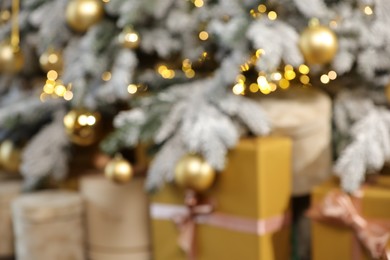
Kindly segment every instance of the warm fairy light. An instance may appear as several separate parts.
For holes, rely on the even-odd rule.
[[[300,78],[300,82],[305,85],[309,84],[310,80],[309,76],[305,75],[301,75]]]
[[[309,23],[309,27],[319,26],[320,24],[320,22],[318,18],[314,18],[310,19]]]
[[[67,91],[64,85],[60,84],[56,86],[55,85],[54,92],[57,96],[63,97],[66,91]]]
[[[64,99],[67,101],[69,101],[73,99],[73,93],[72,92],[68,90],[69,91],[66,91],[64,95]]]
[[[324,74],[320,77],[320,81],[324,84],[328,84],[330,80],[329,76],[325,74]]]
[[[309,73],[310,71],[310,69],[307,65],[303,64],[301,65],[300,65],[298,69],[300,73],[305,75]]]
[[[257,78],[257,82],[260,88],[260,90],[265,88],[269,88],[269,84],[265,76],[260,76]]]
[[[275,91],[277,89],[277,85],[275,83],[271,82],[269,84],[269,88],[271,92]]]
[[[271,20],[276,20],[277,18],[277,13],[274,11],[272,11],[268,13],[268,18]]]
[[[262,49],[257,49],[259,50],[256,50],[255,56],[258,58],[262,57],[260,56],[263,55],[265,54],[265,51]]]
[[[335,80],[337,77],[337,73],[334,71],[329,71],[328,74],[329,79],[331,80]]]
[[[245,85],[242,83],[238,83],[234,85],[232,89],[233,93],[236,95],[240,95],[244,94],[245,90]]]
[[[253,9],[250,10],[250,15],[254,18],[256,18],[258,15],[258,13]]]
[[[77,120],[79,124],[79,125],[84,126],[86,126],[88,121],[88,117],[85,115],[80,115],[77,119]]]
[[[295,79],[296,75],[296,73],[292,70],[287,70],[286,72],[285,70],[284,76],[287,80],[291,80]]]
[[[271,77],[272,80],[277,81],[281,80],[282,76],[281,73],[277,72],[273,72],[275,73],[272,73],[270,77]]]
[[[236,82],[240,83],[244,83],[246,81],[246,77],[244,75],[240,74],[238,76],[237,74],[236,81]]]
[[[285,80],[284,78],[279,81],[279,86],[281,89],[285,89],[289,88],[290,84],[290,83],[286,78]]]
[[[133,84],[129,84],[127,88],[128,93],[133,94],[135,94],[136,93],[138,89],[137,85]]]
[[[190,69],[192,66],[192,62],[188,59],[184,59],[182,63],[182,70],[185,71],[186,69]]]
[[[54,85],[52,84],[45,84],[43,88],[43,92],[47,94],[53,94],[54,90]]]
[[[199,34],[199,39],[203,41],[205,41],[209,38],[209,34],[205,31],[201,31]]]
[[[248,63],[245,63],[240,66],[240,70],[243,72],[247,71],[251,68],[250,67]]]
[[[107,71],[103,73],[102,76],[102,80],[105,81],[109,81],[110,80],[112,76],[111,72]]]
[[[199,8],[203,6],[204,5],[204,1],[202,0],[194,0],[194,5]]]
[[[137,33],[133,32],[129,33],[128,32],[125,36],[125,40],[132,43],[136,43],[138,41],[139,37]]]
[[[59,58],[57,54],[53,53],[51,53],[48,57],[48,62],[52,64],[54,64],[58,62]]]
[[[251,83],[253,84],[250,84],[249,88],[250,92],[255,93],[259,91],[259,86],[255,83]]]
[[[50,70],[47,74],[47,78],[50,80],[55,81],[58,77],[58,73],[56,71],[52,70]]]
[[[89,126],[91,126],[95,124],[96,123],[96,119],[95,116],[91,115],[90,114],[87,118],[87,121],[86,121]]]
[[[159,74],[161,74],[168,69],[167,66],[163,65],[160,65],[157,70]]]
[[[193,78],[195,75],[195,71],[193,69],[189,69],[185,71],[185,76],[188,78]]]
[[[285,71],[289,71],[294,69],[292,65],[286,65],[284,68]]]
[[[365,6],[364,9],[364,13],[367,15],[372,15],[373,13],[373,9],[369,6]]]
[[[266,5],[262,4],[261,3],[258,7],[258,11],[261,13],[265,13],[267,10],[267,9]]]
[[[41,102],[45,102],[47,97],[47,94],[46,93],[42,93],[41,92],[40,97]]]

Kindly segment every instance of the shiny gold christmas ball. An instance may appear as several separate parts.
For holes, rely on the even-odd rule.
[[[105,170],[105,176],[109,179],[117,183],[121,184],[126,183],[130,181],[133,175],[133,169],[130,163],[119,155],[117,155],[106,165]]]
[[[175,168],[175,181],[180,187],[194,190],[198,192],[202,192],[205,191],[211,187],[213,183],[216,176],[215,170],[201,157],[197,155],[187,155],[180,159]]]
[[[90,145],[94,143],[98,140],[100,132],[101,117],[98,112],[91,112],[85,109],[73,109],[66,114],[64,118],[64,123],[66,132],[72,142],[78,145],[82,146],[86,146]]]
[[[24,58],[23,54],[19,48],[14,48],[9,42],[5,41],[0,44],[0,72],[12,74],[20,72],[22,70],[24,63]]]
[[[21,162],[21,150],[15,146],[13,142],[9,140],[6,140],[0,144],[0,163],[1,167],[7,171],[14,172],[18,172]]]
[[[63,68],[63,59],[62,52],[51,48],[49,48],[41,55],[39,60],[40,64],[41,67],[44,72],[49,72],[47,71],[53,70],[59,73],[61,73]]]
[[[130,27],[127,27],[123,29],[123,31],[119,34],[118,39],[119,43],[125,48],[134,49],[138,47],[140,43],[140,37],[138,33]]]
[[[91,26],[96,24],[103,18],[104,14],[104,8],[102,0],[70,0],[67,6],[66,11],[66,19],[68,24],[74,31],[79,32],[86,32]]]
[[[331,62],[335,56],[337,52],[338,48],[338,39],[336,35],[332,30],[324,26],[318,25],[316,26],[311,26],[304,30],[300,37],[299,46],[305,59],[307,63],[314,64],[325,64]]]

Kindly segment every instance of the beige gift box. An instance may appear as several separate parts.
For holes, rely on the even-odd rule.
[[[0,183],[0,257],[8,257],[14,255],[14,239],[13,232],[12,223],[11,202],[20,194],[21,190],[21,186],[22,186],[20,181],[2,180]]]
[[[97,175],[88,175],[82,178],[80,188],[81,192],[86,204],[86,212],[88,259],[97,260],[146,260],[150,259],[150,241],[148,223],[149,219],[148,214],[148,202],[144,187],[144,183],[143,179],[135,178],[126,184],[116,184],[107,179],[101,174]]]
[[[16,259],[21,260],[85,260],[84,245],[84,237],[83,220],[82,216],[83,212],[83,205],[81,197],[78,193],[62,191],[46,191],[29,194],[24,194],[15,199],[12,206],[14,225],[14,230],[16,241]]]
[[[309,194],[312,188],[330,177],[332,165],[331,144],[331,128],[332,106],[330,98],[324,93],[318,90],[311,88],[301,88],[297,87],[289,90],[279,92],[274,95],[265,96],[259,99],[261,105],[270,119],[273,129],[273,135],[289,136],[293,141],[293,187],[292,191],[293,195],[302,195]]]

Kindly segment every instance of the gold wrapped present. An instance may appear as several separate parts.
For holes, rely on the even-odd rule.
[[[289,139],[282,137],[268,137],[266,138],[255,138],[242,140],[235,149],[229,153],[227,167],[219,176],[214,186],[203,196],[212,203],[197,206],[189,213],[189,209],[183,205],[185,195],[184,191],[172,185],[168,185],[151,197],[152,233],[154,245],[154,260],[182,260],[191,258],[177,245],[179,237],[181,244],[186,238],[186,233],[181,229],[177,227],[177,223],[184,225],[183,218],[192,223],[197,260],[235,260],[239,259],[262,260],[275,260],[290,259],[290,240],[289,215],[291,188],[291,143]],[[182,221],[177,220],[181,215]],[[199,215],[194,214],[197,210]],[[181,235],[178,230],[182,230]]]
[[[387,259],[386,250],[390,249],[389,237],[390,217],[390,189],[380,185],[375,184],[365,185],[357,192],[350,196],[340,190],[338,182],[334,179],[315,188],[312,194],[312,206],[308,214],[313,218],[312,225],[312,260],[321,260],[337,259],[350,260]],[[390,178],[388,177],[379,177],[382,178]]]

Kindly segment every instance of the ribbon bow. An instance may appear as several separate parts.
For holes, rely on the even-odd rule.
[[[389,237],[388,230],[384,227],[366,219],[359,213],[349,196],[343,192],[335,191],[329,193],[325,198],[322,203],[311,208],[308,212],[309,217],[317,220],[342,224],[352,228],[363,246],[367,249],[373,258],[378,259],[388,259],[386,252],[386,247]]]
[[[213,206],[210,204],[200,204],[199,200],[196,195],[194,191],[187,191],[185,200],[185,204],[188,209],[186,213],[174,216],[173,220],[179,228],[179,233],[178,243],[181,248],[187,255],[188,259],[192,260],[196,259],[195,234],[196,218],[202,215],[207,215],[213,212]]]

